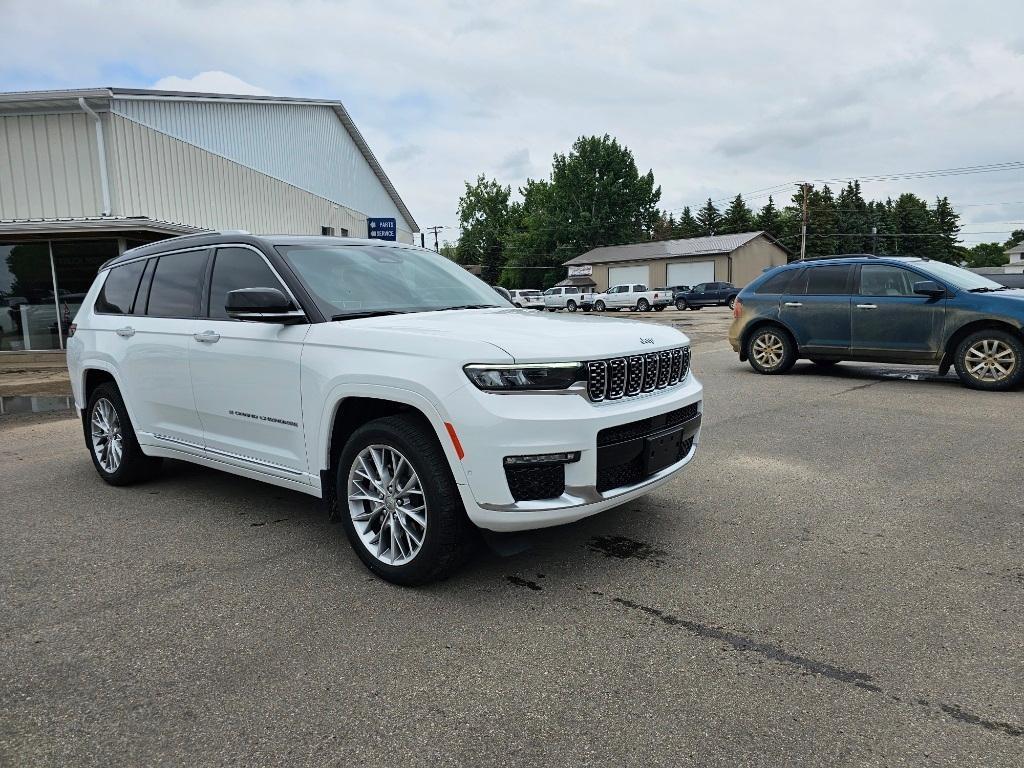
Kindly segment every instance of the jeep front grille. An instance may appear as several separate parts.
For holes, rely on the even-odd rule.
[[[596,402],[619,399],[649,392],[677,384],[685,378],[688,372],[691,352],[687,346],[666,351],[587,362],[587,389],[590,400]]]

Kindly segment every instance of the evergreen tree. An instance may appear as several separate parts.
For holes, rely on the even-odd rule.
[[[782,215],[776,207],[773,200],[772,196],[769,196],[767,203],[763,206],[755,221],[755,228],[764,231],[777,240],[781,240],[783,235],[782,226]]]
[[[863,199],[859,182],[855,181],[850,183],[837,194],[835,208],[837,232],[844,235],[841,240],[844,252],[853,253],[871,253],[872,244],[871,229],[871,220],[868,203]]]
[[[891,214],[897,237],[899,255],[926,258],[930,258],[935,254],[938,240],[933,218],[925,201],[910,192],[899,195],[893,206]]]
[[[949,263],[959,263],[962,257],[957,244],[959,239],[960,227],[959,216],[949,202],[946,196],[936,199],[936,204],[932,214],[933,226],[938,235],[932,244],[933,258]]]
[[[701,226],[694,217],[689,206],[685,206],[678,221],[676,231],[676,237],[681,238],[688,238],[697,237],[702,234]]]
[[[698,225],[700,235],[707,236],[717,234],[720,228],[722,220],[721,213],[709,198],[696,215],[696,221]]]
[[[719,234],[732,234],[752,231],[755,227],[753,213],[744,201],[741,194],[737,194],[730,204],[723,216],[719,230]]]

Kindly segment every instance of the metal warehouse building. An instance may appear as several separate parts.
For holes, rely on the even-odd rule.
[[[0,351],[62,349],[65,330],[101,263],[126,249],[156,239],[205,230],[243,229],[258,233],[321,234],[368,237],[368,219],[383,219],[381,232],[410,243],[418,226],[343,105],[335,101],[105,88],[0,94]]]
[[[766,232],[753,232],[602,247],[593,249],[564,263],[569,269],[569,278],[561,284],[594,285],[599,292],[617,284],[644,284],[651,287],[686,285],[718,281],[744,286],[767,268],[787,263],[789,252]]]

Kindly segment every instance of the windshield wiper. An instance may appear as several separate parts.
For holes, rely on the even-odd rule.
[[[1000,291],[1009,290],[1007,286],[1001,286],[994,288],[985,286],[972,289],[969,289],[968,293],[969,292],[983,293]]]
[[[444,307],[440,307],[428,311],[468,310],[474,309],[495,308],[500,308],[500,305],[484,304],[467,304],[465,305],[459,305]]]
[[[339,321],[343,320],[364,318],[402,314],[407,312],[396,310],[365,310],[363,311],[355,311],[337,314],[331,316],[331,321]]]

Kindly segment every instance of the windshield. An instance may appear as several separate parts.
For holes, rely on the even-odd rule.
[[[972,290],[983,288],[994,290],[1003,289],[1002,285],[983,276],[962,268],[941,262],[933,261],[913,262],[913,266],[936,277],[941,280],[961,290]]]
[[[445,257],[420,249],[388,246],[338,245],[313,245],[277,246],[278,250],[297,274],[322,313],[327,317],[383,312],[396,313],[432,311],[455,308],[506,307],[512,306],[488,285]]]

